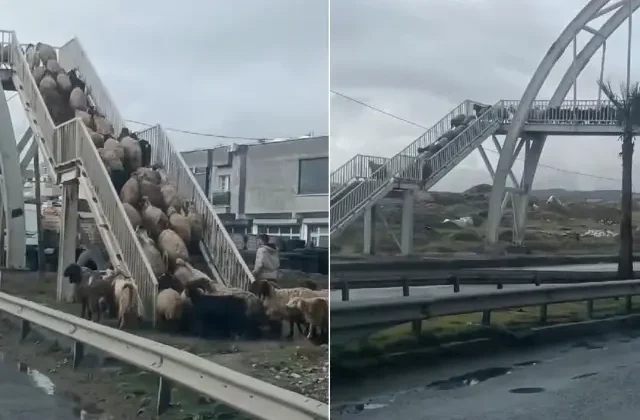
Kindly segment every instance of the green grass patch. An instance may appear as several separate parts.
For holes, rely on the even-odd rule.
[[[411,322],[383,330],[362,341],[350,343],[344,346],[332,346],[332,359],[356,360],[368,357],[375,358],[393,353],[404,352],[422,348],[444,344],[494,336],[496,331],[505,329],[515,332],[545,325],[554,325],[578,322],[588,320],[586,302],[571,303],[548,305],[547,312],[547,321],[544,325],[540,323],[540,307],[517,308],[491,312],[491,327],[481,325],[482,313],[474,313],[440,317],[422,321],[422,331],[420,335],[415,335],[412,331]],[[625,298],[594,301],[593,319],[597,319],[620,315],[625,313]]]

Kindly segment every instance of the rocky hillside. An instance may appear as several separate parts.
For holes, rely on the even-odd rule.
[[[570,191],[555,189],[534,191],[530,200],[526,244],[531,252],[552,252],[561,251],[592,252],[615,248],[620,214],[619,208],[620,192],[611,190],[589,191]],[[478,252],[482,249],[491,185],[479,184],[462,193],[436,192],[420,192],[416,198],[414,235],[416,252]],[[400,236],[401,202],[386,199],[381,205],[381,214],[384,220],[378,220],[377,239],[377,248],[380,253],[397,253],[399,248],[396,243]],[[332,252],[343,254],[356,254],[362,252],[362,234],[363,224],[360,220],[355,223],[339,238],[332,241]],[[500,241],[507,248],[511,242],[512,211],[509,204],[501,223]]]

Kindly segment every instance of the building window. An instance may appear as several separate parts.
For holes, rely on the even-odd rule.
[[[193,174],[197,175],[206,174],[207,167],[192,167],[191,170]]]
[[[230,175],[222,175],[218,176],[218,190],[221,191],[226,191],[224,192],[230,191]]]
[[[270,237],[277,237],[293,239],[300,239],[300,226],[296,225],[264,225],[260,226],[257,226],[257,234],[266,234]]]
[[[327,225],[310,225],[308,229],[309,229],[309,239],[312,244],[316,247],[329,247],[329,230]]]
[[[328,183],[329,179],[329,161],[327,157],[321,157],[323,158],[305,159],[300,159],[299,162],[298,185],[298,194],[327,194],[329,189]]]

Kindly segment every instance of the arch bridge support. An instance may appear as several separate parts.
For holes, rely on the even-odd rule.
[[[572,41],[574,42],[574,58],[572,64],[565,74],[550,100],[549,107],[559,107],[573,86],[576,100],[576,79],[597,51],[602,47],[601,79],[603,74],[606,41],[627,18],[640,7],[640,0],[630,0],[618,1],[611,4],[611,0],[591,0],[576,16],[562,32],[542,60],[529,83],[520,101],[505,139],[493,180],[493,186],[489,204],[489,212],[487,224],[486,243],[489,250],[497,243],[500,224],[506,201],[511,196],[513,211],[513,239],[516,244],[523,244],[529,201],[529,195],[532,188],[535,175],[546,140],[546,135],[541,135],[522,140],[522,132],[526,119],[539,92],[551,71]],[[515,148],[519,139],[529,143],[525,151],[525,166],[520,180],[517,184],[515,190],[509,190],[506,186],[507,177],[520,150]],[[577,35],[583,30],[594,35],[578,55],[575,41]],[[612,11],[615,11],[598,31],[588,26],[589,22]]]
[[[6,266],[12,268],[23,268],[25,264],[26,251],[23,182],[21,167],[9,108],[6,99],[0,105],[0,172],[2,173],[0,185],[0,198],[2,202],[2,214],[0,218],[4,223],[0,223],[0,229],[6,226],[6,240],[1,229],[0,234],[5,240],[2,248],[6,249]],[[5,89],[0,88],[3,94]],[[0,254],[4,251],[0,249]]]

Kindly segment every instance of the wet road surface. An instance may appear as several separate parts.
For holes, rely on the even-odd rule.
[[[628,420],[638,418],[640,408],[640,331],[632,334],[612,335],[606,338],[593,338],[531,350],[505,353],[499,357],[490,357],[473,360],[451,360],[435,366],[409,369],[351,385],[331,385],[332,419],[351,419],[386,420],[392,418],[424,420],[551,420],[584,419]]]
[[[44,376],[35,371],[20,371],[17,366],[12,366],[0,361],[0,420],[70,420],[80,418],[79,413],[75,413],[69,403],[54,395],[54,385]]]

